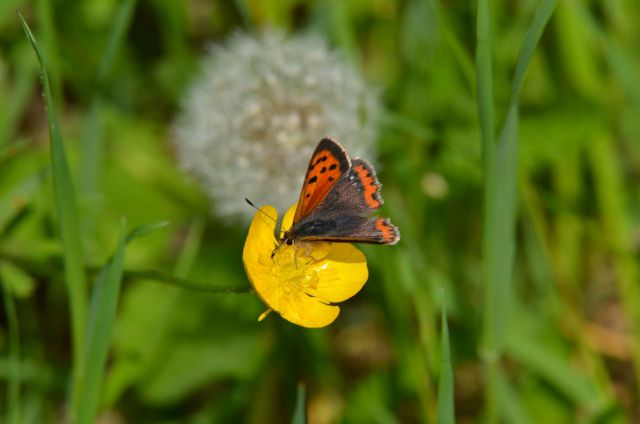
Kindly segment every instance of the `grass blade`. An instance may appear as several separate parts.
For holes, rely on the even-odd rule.
[[[481,130],[484,167],[486,173],[492,162],[495,138],[495,119],[493,95],[492,59],[490,13],[489,0],[479,0],[477,8],[477,25],[476,34],[477,38],[476,53],[476,63],[477,95],[479,119]]]
[[[124,235],[124,227],[114,255],[98,275],[92,296],[90,315],[87,330],[85,355],[82,363],[84,367],[80,370],[78,384],[74,391],[77,395],[77,399],[72,420],[79,423],[94,423],[98,410],[105,368],[116,318],[118,301],[122,282],[125,247],[130,241],[164,227],[165,223],[143,225],[131,231],[128,235]]]
[[[98,69],[98,83],[103,84],[111,71],[114,60],[131,21],[134,8],[136,4],[136,0],[124,0],[116,11],[112,24],[113,25],[108,37],[108,41]]]
[[[495,118],[493,94],[493,82],[491,36],[490,7],[489,0],[478,0],[476,28],[477,43],[476,48],[476,74],[478,113],[481,132],[483,166],[484,170],[484,232],[483,247],[485,259],[484,272],[485,289],[484,302],[484,324],[481,356],[486,369],[485,403],[487,422],[492,423],[497,422],[497,404],[495,384],[495,374],[498,354],[495,339],[496,335],[494,323],[496,319],[494,300],[497,284],[495,275],[496,271],[496,263],[500,255],[495,251],[496,237],[493,222],[496,209],[495,202],[498,197],[495,185],[496,180],[494,163],[495,149]]]
[[[517,207],[516,184],[517,176],[518,126],[519,115],[518,104],[518,94],[535,49],[556,5],[556,0],[544,0],[539,4],[534,17],[526,33],[513,80],[507,115],[497,145],[494,145],[493,136],[494,121],[491,64],[490,14],[488,0],[480,0],[478,4],[477,31],[477,50],[478,100],[483,149],[485,193],[484,216],[485,292],[482,354],[486,369],[486,387],[485,400],[487,422],[494,423],[498,421],[498,362],[503,350],[505,329],[511,298],[511,283],[515,250],[515,227]]]
[[[0,196],[0,233],[6,236],[7,230],[14,217],[24,210],[27,207],[30,200],[41,187],[47,175],[46,171],[38,171],[28,176],[5,193]]]
[[[517,102],[517,96],[522,86],[525,75],[537,46],[546,26],[550,19],[556,7],[557,0],[542,0],[537,8],[533,19],[527,30],[514,75],[512,84],[510,100],[511,104]]]
[[[531,420],[523,405],[521,400],[518,396],[517,388],[510,383],[502,370],[498,373],[497,386],[500,399],[501,399],[500,410],[504,418],[505,422],[511,423],[530,424]]]
[[[53,102],[60,105],[62,94],[61,71],[61,63],[58,45],[58,32],[55,27],[55,24],[52,0],[36,0],[35,4],[40,33],[42,37],[44,47],[43,56],[52,72],[50,76],[50,96]]]
[[[118,8],[115,13],[105,49],[97,73],[97,90],[92,102],[81,142],[83,159],[82,176],[82,194],[91,196],[95,193],[99,184],[99,177],[102,159],[102,127],[100,119],[102,108],[103,87],[112,69],[115,58],[131,21],[136,0],[125,0]]]
[[[205,219],[202,217],[197,217],[190,223],[184,243],[178,256],[176,262],[173,275],[177,278],[186,278],[194,263],[201,245],[205,227]]]
[[[528,370],[546,381],[582,410],[590,414],[596,413],[604,407],[608,402],[606,398],[599,394],[590,377],[569,366],[571,359],[558,350],[539,342],[529,329],[522,325],[517,331],[510,331],[506,344],[509,355]]]
[[[307,422],[306,409],[306,389],[304,384],[300,383],[298,386],[297,393],[296,402],[292,419],[292,424],[304,424]]]
[[[128,243],[138,238],[142,237],[158,230],[164,228],[170,224],[168,221],[163,221],[155,223],[148,224],[137,227],[128,234],[125,242]]]
[[[75,407],[75,414],[72,418],[72,422],[87,423],[93,423],[98,409],[100,391],[115,319],[122,278],[122,271],[126,239],[123,232],[113,257],[99,274],[93,291],[90,314],[87,332],[84,366],[80,371],[76,387],[74,391],[77,395],[77,403]]]
[[[631,236],[633,227],[627,214],[627,205],[630,201],[621,176],[621,171],[619,167],[619,160],[616,156],[615,143],[608,134],[596,134],[590,144],[589,157],[594,175],[596,194],[600,211],[604,236],[612,255],[612,265],[615,273],[622,306],[629,328],[629,333],[633,341],[631,345],[631,358],[635,374],[636,380],[640,382],[640,314],[638,278],[640,274],[635,255],[635,249],[633,240]],[[640,402],[640,387],[637,387],[636,400]]]
[[[429,5],[433,10],[444,37],[447,41],[448,46],[459,67],[461,72],[464,76],[464,80],[469,86],[470,90],[475,90],[476,86],[476,75],[474,72],[474,65],[472,57],[468,53],[464,44],[456,34],[447,15],[438,1],[434,0],[430,0]]]
[[[5,102],[0,113],[0,151],[2,151],[9,143],[13,136],[21,118],[36,87],[36,80],[34,77],[37,71],[37,68],[31,56],[22,58],[22,54],[16,64],[15,80],[13,82],[11,91],[4,100]]]
[[[75,194],[53,103],[47,70],[41,53],[30,28],[20,13],[19,19],[40,63],[47,113],[52,165],[54,192],[56,207],[58,228],[62,241],[64,254],[65,276],[71,309],[72,342],[74,363],[76,368],[82,351],[87,305],[87,298],[86,277],[83,270],[83,254],[77,216],[77,210]]]
[[[10,424],[17,424],[21,422],[20,417],[20,382],[21,378],[19,326],[17,314],[12,293],[4,282],[0,280],[0,286],[2,286],[5,312],[8,326],[9,350],[9,358],[8,393],[6,416],[6,422]]]
[[[444,306],[442,312],[442,324],[441,347],[442,351],[441,358],[441,367],[439,383],[438,400],[438,418],[437,422],[441,424],[455,423],[454,383],[453,378],[453,373],[450,353],[448,324]]]

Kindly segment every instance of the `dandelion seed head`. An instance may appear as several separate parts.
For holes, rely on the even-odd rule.
[[[220,217],[250,219],[254,212],[243,201],[246,196],[261,204],[274,204],[282,209],[297,200],[309,158],[318,141],[325,136],[339,140],[352,155],[375,159],[375,143],[379,110],[378,93],[369,87],[344,58],[329,49],[324,41],[312,36],[287,37],[277,32],[266,32],[256,36],[237,34],[225,44],[212,47],[203,62],[202,74],[193,85],[183,102],[182,111],[176,122],[174,134],[176,149],[181,166],[200,182],[212,201],[214,210]]]

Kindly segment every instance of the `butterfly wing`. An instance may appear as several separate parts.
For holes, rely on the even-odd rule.
[[[383,204],[383,200],[380,194],[381,185],[378,181],[373,167],[363,159],[355,158],[351,164],[351,168],[331,188],[322,202],[298,223],[294,224],[293,231],[301,241],[357,242],[383,244],[396,244],[400,238],[399,230],[386,218],[371,217],[369,216]]]
[[[400,234],[398,228],[392,224],[388,218],[372,217],[374,218],[367,218],[359,216],[342,216],[335,219],[327,218],[318,219],[304,222],[300,228],[300,241],[352,242],[379,244],[396,244],[400,239]]]
[[[302,188],[298,204],[293,221],[294,225],[306,217],[313,213],[316,208],[325,200],[327,195],[341,178],[350,170],[351,166],[350,160],[345,150],[340,144],[333,140],[328,138],[323,138],[320,142],[312,155]]]

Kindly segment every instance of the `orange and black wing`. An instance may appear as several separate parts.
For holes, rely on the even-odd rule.
[[[328,138],[323,138],[316,148],[311,158],[304,181],[293,222],[294,225],[312,213],[320,205],[337,182],[352,167],[346,151],[340,144],[333,140]]]
[[[300,241],[354,242],[384,244],[395,244],[400,240],[400,234],[398,228],[393,225],[388,218],[370,217],[383,203],[380,191],[381,186],[371,165],[363,159],[356,158],[351,161],[351,167],[329,191],[322,202],[292,228]]]

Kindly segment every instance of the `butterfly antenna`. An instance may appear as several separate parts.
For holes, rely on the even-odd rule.
[[[254,203],[247,198],[245,198],[245,200],[249,205],[257,210],[270,219],[277,223],[277,219],[274,218],[265,212],[261,209],[257,207]]]

